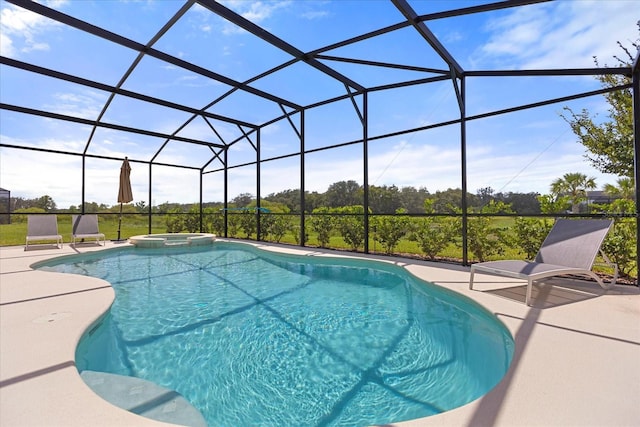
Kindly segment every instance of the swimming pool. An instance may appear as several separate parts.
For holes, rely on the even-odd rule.
[[[212,246],[157,249],[129,248],[50,261],[38,266],[49,270],[97,276],[111,282],[116,292],[116,301],[104,321],[81,341],[76,354],[77,368],[139,377],[176,391],[202,412],[209,425],[361,425],[382,424],[428,416],[458,407],[485,394],[502,378],[511,360],[514,341],[504,326],[491,314],[467,298],[415,278],[400,267],[372,261],[273,254],[243,244],[218,242]]]

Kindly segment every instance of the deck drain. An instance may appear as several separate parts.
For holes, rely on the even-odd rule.
[[[51,313],[37,318],[33,320],[33,323],[49,323],[57,321],[63,319],[71,317],[72,313],[68,312],[54,312],[56,313]]]

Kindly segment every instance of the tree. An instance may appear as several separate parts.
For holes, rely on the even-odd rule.
[[[81,209],[83,208],[85,213],[97,213],[101,211],[108,210],[108,206],[104,204],[99,204],[96,202],[86,202],[79,208]],[[112,209],[117,212],[119,210],[119,206],[113,205]]]
[[[287,206],[290,212],[299,213],[300,211],[300,189],[289,189],[277,193],[273,193],[264,198],[263,201],[266,200],[283,204]],[[314,191],[310,193],[308,190],[305,194],[305,212],[310,213],[316,208],[325,205],[324,200],[324,195]]]
[[[476,194],[479,200],[481,205],[483,206],[489,203],[494,197],[493,198],[494,190],[490,187],[483,187],[485,188],[478,189]]]
[[[313,215],[309,219],[310,226],[313,231],[317,233],[317,238],[319,246],[324,248],[328,246],[333,228],[333,219],[331,215],[327,215],[330,213],[330,209],[326,207],[319,207],[313,210]]]
[[[257,222],[256,211],[253,209],[247,209],[249,210],[244,210],[240,213],[235,215],[239,218],[240,228],[244,233],[246,239],[250,239],[253,235],[257,233]]]
[[[374,236],[374,240],[380,243],[383,247],[386,254],[391,254],[402,238],[410,232],[411,219],[403,214],[406,214],[406,210],[400,208],[396,211],[396,215],[391,215],[377,216],[372,219],[372,224],[375,228]]]
[[[423,205],[425,200],[429,195],[428,190],[424,187],[417,188],[410,186],[406,187],[402,187],[400,191],[401,194],[402,206],[409,213],[421,213],[423,209]]]
[[[203,207],[203,232],[212,233],[221,236],[224,234],[224,216],[219,209],[212,207]]]
[[[188,214],[183,216],[183,227],[187,232],[194,233],[200,231],[200,210],[199,205],[193,204],[188,212]]]
[[[235,207],[246,207],[252,202],[253,198],[252,194],[248,193],[242,193],[237,196],[231,200],[231,203],[235,205]]]
[[[183,210],[180,204],[176,203],[170,203],[168,201],[154,207],[153,210],[154,213],[159,214],[173,212],[183,212]]]
[[[635,268],[637,277],[637,256],[635,244],[637,233],[637,229],[635,219],[624,218],[616,220],[612,231],[607,236],[602,246],[603,252],[607,254],[613,263],[617,264],[622,275],[631,275]]]
[[[263,201],[268,201],[286,205],[290,212],[300,212],[300,189],[289,189],[276,193],[272,193],[263,199]]]
[[[264,200],[261,204],[261,208],[267,208],[270,213],[260,213],[260,224],[261,226],[260,239],[265,241],[272,240],[279,242],[290,231],[292,231],[291,223],[287,215],[280,215],[290,213],[290,209],[286,204],[272,201]],[[249,206],[251,207],[255,207],[255,201]]]
[[[607,184],[604,187],[604,192],[616,199],[610,203],[602,206],[597,206],[605,212],[617,214],[633,214],[635,211],[635,188],[633,180],[626,177],[617,179],[617,185]]]
[[[279,243],[286,234],[294,230],[289,217],[284,215],[270,214],[261,215],[261,223],[262,231],[261,236],[263,240],[271,239],[278,243]]]
[[[632,91],[631,88],[604,93],[604,97],[610,106],[609,113],[610,120],[599,124],[595,120],[595,116],[592,117],[588,110],[583,109],[580,113],[576,113],[566,106],[564,110],[568,112],[570,117],[561,116],[569,123],[572,130],[589,152],[585,156],[595,168],[603,172],[629,177],[633,177],[633,110]],[[603,88],[612,88],[631,83],[631,76],[620,75],[603,75],[595,77],[601,82]],[[625,54],[624,58],[615,57],[620,66],[629,67],[633,63],[635,54],[618,42],[618,44]],[[632,44],[637,52],[640,48],[640,38]],[[599,65],[596,57],[595,64]]]
[[[444,191],[438,191],[431,197],[435,200],[432,207],[436,213],[454,213],[460,211],[462,208],[461,200],[462,196],[462,189],[452,189],[450,188]],[[477,196],[467,192],[467,203],[468,207],[480,206]]]
[[[584,174],[578,172],[574,173],[565,173],[562,178],[558,178],[553,181],[551,185],[551,193],[556,196],[567,195],[570,199],[572,207],[572,213],[579,213],[579,206],[581,202],[587,200],[587,190],[596,188],[595,178],[591,177],[588,177]]]
[[[135,202],[135,207],[138,212],[141,213],[145,213],[147,210],[147,206],[145,201],[143,200],[140,201],[136,203]]]
[[[512,206],[513,211],[521,215],[540,214],[541,210],[540,202],[537,198],[541,195],[535,192],[525,193],[519,193],[510,192],[506,193],[498,193],[494,196],[497,201],[501,201]]]
[[[170,214],[165,217],[166,224],[166,228],[168,233],[176,233],[184,231],[184,220],[180,214],[182,211],[178,208],[172,208],[166,213]]]
[[[415,221],[417,222],[414,232],[410,234],[410,240],[416,241],[424,254],[434,261],[438,253],[448,246],[454,238],[456,231],[456,219],[448,217],[428,216]],[[424,209],[427,214],[435,214],[434,206],[435,199],[428,199],[424,201]]]
[[[365,237],[364,230],[364,207],[361,205],[354,205],[337,208],[333,208],[333,211],[340,215],[336,219],[336,227],[346,243],[350,246],[351,250],[356,251],[364,242]]]
[[[398,188],[394,185],[388,186],[385,185],[380,187],[373,185],[369,186],[369,206],[372,212],[381,214],[392,213],[401,207],[402,203],[400,192]]]
[[[540,204],[540,209],[541,213],[548,214],[561,213],[565,212],[570,205],[569,198],[568,196],[550,195],[542,195],[537,197]]]
[[[617,186],[612,184],[605,184],[603,189],[605,193],[612,197],[617,198],[628,200],[633,200],[635,191],[635,188],[633,178],[623,177],[617,180]]]
[[[489,216],[479,216],[469,218],[468,222],[467,235],[468,246],[471,252],[482,262],[495,255],[502,255],[504,252],[504,248],[508,241],[506,230],[495,224]],[[480,209],[475,209],[484,214],[493,214],[512,213],[511,207],[501,202],[492,200]]]
[[[324,194],[319,193],[315,191],[310,193],[305,191],[305,212],[309,213],[313,212],[313,210],[317,208],[325,205],[324,198]]]
[[[330,185],[328,189],[325,193],[327,207],[339,207],[357,205],[362,204],[363,196],[363,189],[356,181],[350,180],[348,181],[340,181]]]
[[[57,207],[55,202],[52,197],[48,195],[44,195],[37,199],[36,202],[35,207],[38,207],[45,210],[45,212],[50,212],[55,211]]]
[[[533,260],[547,235],[551,229],[553,222],[545,218],[530,218],[516,217],[513,228],[514,232],[514,243],[525,253],[527,260]]]
[[[10,211],[15,211],[19,209],[38,208],[42,209],[45,212],[50,212],[56,210],[56,204],[50,196],[44,195],[45,196],[38,197],[34,199],[26,199],[22,197],[12,197],[10,200],[11,207]]]
[[[241,214],[226,211],[227,217],[228,234],[232,237],[239,237],[239,231],[241,227]]]
[[[46,212],[56,211],[57,207],[55,201],[49,195],[45,195],[40,197],[32,199],[27,199],[20,197],[11,197],[10,200],[11,211],[15,211],[20,209],[35,208],[39,208]]]

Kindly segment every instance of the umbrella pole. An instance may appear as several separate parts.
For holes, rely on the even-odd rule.
[[[118,230],[117,241],[120,241],[121,233],[122,212],[122,207],[123,205],[121,201],[120,205],[119,218]]]

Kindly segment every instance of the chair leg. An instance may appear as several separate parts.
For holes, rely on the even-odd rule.
[[[527,289],[526,294],[525,304],[528,306],[532,305],[530,304],[532,292],[532,287],[533,281],[532,279],[528,279]]]
[[[600,248],[600,253],[604,261],[603,263],[596,263],[593,265],[600,265],[609,267],[614,269],[614,274],[612,279],[609,284],[605,284],[603,280],[598,278],[598,277],[595,273],[593,276],[598,282],[603,289],[611,289],[616,283],[619,276],[619,268],[617,263],[612,262],[604,252]]]

